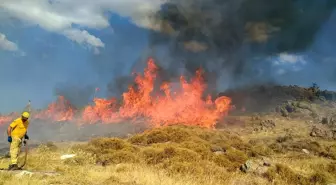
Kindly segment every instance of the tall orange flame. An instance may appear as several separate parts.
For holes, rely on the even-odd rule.
[[[161,84],[160,90],[162,95],[154,95],[155,83],[158,68],[153,59],[149,59],[147,68],[144,71],[144,75],[136,75],[134,85],[129,87],[128,91],[123,94],[120,106],[116,98],[107,99],[99,98],[94,98],[93,105],[86,106],[83,111],[75,110],[64,97],[59,97],[57,101],[49,105],[47,109],[40,111],[33,115],[33,119],[42,119],[54,121],[70,121],[82,124],[87,124],[100,122],[105,123],[116,123],[125,120],[133,121],[141,120],[145,121],[155,127],[175,124],[196,125],[204,127],[213,128],[218,120],[226,116],[231,108],[231,98],[223,96],[219,97],[213,102],[211,96],[208,95],[204,101],[202,97],[206,88],[202,75],[202,70],[195,71],[197,75],[188,82],[183,75],[180,78],[180,88],[178,92],[172,91],[171,84],[167,82]],[[0,124],[10,121],[14,116],[0,116]]]

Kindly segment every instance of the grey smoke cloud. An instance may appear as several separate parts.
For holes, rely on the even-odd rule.
[[[271,74],[267,70],[272,67],[270,63],[264,63],[267,58],[283,53],[301,53],[310,50],[314,44],[316,38],[330,18],[336,6],[336,2],[331,0],[297,0],[295,1],[289,0],[198,0],[194,1],[188,0],[171,0],[163,5],[161,10],[157,12],[157,19],[161,26],[161,30],[164,34],[153,33],[151,39],[151,47],[154,48],[165,46],[170,54],[172,59],[167,59],[163,58],[159,61],[166,69],[172,73],[180,73],[175,69],[183,67],[191,73],[200,67],[204,68],[208,73],[208,80],[214,88],[225,83],[232,87],[237,86],[237,84],[256,83],[262,83],[275,80],[277,75]],[[263,68],[264,73],[261,73],[259,68]],[[225,78],[226,82],[221,80],[217,80]]]

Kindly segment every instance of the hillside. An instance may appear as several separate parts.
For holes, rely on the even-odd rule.
[[[316,94],[316,91],[295,86],[285,87],[273,86],[275,87],[263,87],[237,92],[226,92],[225,95],[231,94],[237,109],[224,119],[217,123],[216,129],[209,129],[192,126],[179,125],[148,129],[143,132],[143,128],[126,124],[96,125],[88,125],[76,130],[74,126],[68,123],[45,126],[35,133],[45,130],[50,129],[49,135],[53,137],[59,135],[59,139],[55,139],[54,142],[45,142],[48,137],[41,137],[40,141],[32,139],[30,146],[39,145],[29,151],[26,169],[34,173],[25,175],[20,172],[0,172],[0,184],[69,184],[154,185],[196,185],[207,184],[211,185],[224,184],[299,184],[306,185],[314,184],[325,185],[336,182],[336,118],[334,114],[336,107],[335,102],[322,97],[323,93]],[[59,157],[65,154],[76,154],[75,157],[63,160]],[[8,159],[1,158],[1,167],[8,165]],[[55,172],[59,175],[45,174],[39,172]],[[246,110],[242,111],[239,106],[244,106]],[[63,143],[60,134],[64,136]],[[43,122],[34,124],[43,125]]]
[[[297,86],[283,86],[270,84],[268,85],[254,86],[246,87],[238,89],[230,90],[218,94],[218,96],[223,96],[223,95],[231,97],[234,105],[238,108],[245,107],[246,111],[251,112],[268,112],[274,110],[275,107],[285,102],[294,100],[299,101],[306,101],[310,102],[319,103],[327,101],[336,101],[336,92],[326,90],[322,90],[315,84],[308,88]]]

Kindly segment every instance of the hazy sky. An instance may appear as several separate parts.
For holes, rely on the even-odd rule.
[[[106,84],[117,76],[128,74],[133,63],[141,58],[146,49],[149,33],[153,26],[147,16],[156,11],[164,1],[154,0],[51,0],[2,0],[0,4],[0,112],[19,111],[24,107],[30,98],[34,106],[41,107],[46,105],[55,98],[55,87],[61,84],[66,84],[82,86],[91,86],[101,88],[100,96],[104,96],[106,91]],[[314,44],[309,51],[298,54],[289,54],[283,53],[265,60],[272,63],[272,73],[278,77],[278,81],[284,84],[297,84],[308,85],[313,81],[318,83],[324,88],[336,89],[334,85],[336,81],[336,61],[334,57],[336,50],[336,12],[320,31]],[[321,60],[317,65],[316,60]]]

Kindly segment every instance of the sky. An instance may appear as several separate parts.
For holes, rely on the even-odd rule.
[[[36,107],[45,106],[55,98],[54,89],[58,84],[89,85],[100,87],[102,94],[106,85],[114,76],[128,73],[133,62],[139,58],[147,43],[148,32],[145,19],[134,22],[145,13],[156,10],[156,4],[150,1],[132,0],[114,1],[98,0],[93,3],[89,0],[85,1],[68,0],[56,1],[34,0],[30,1],[20,0],[2,0],[0,4],[0,100],[0,112],[7,112],[23,108],[30,99]]]
[[[280,54],[278,58],[272,61],[274,68],[275,72],[279,74],[282,77],[277,79],[279,83],[288,85],[293,84],[308,86],[313,83],[317,83],[321,88],[321,89],[336,90],[336,34],[336,11],[334,11],[329,19],[319,31],[312,45],[305,51],[300,53],[296,53],[292,55]]]
[[[157,27],[151,23],[150,15],[159,9],[163,1],[155,0],[39,0],[1,0],[0,5],[0,112],[21,111],[30,99],[34,107],[44,107],[55,98],[55,88],[65,84],[69,86],[100,88],[99,96],[106,97],[106,84],[116,77],[129,74],[133,63],[139,60],[146,52],[150,33]],[[272,64],[271,73],[277,77],[279,83],[288,84],[308,85],[315,81],[323,88],[336,89],[334,85],[336,81],[335,51],[336,47],[336,23],[336,12],[332,16],[317,36],[316,40],[308,51],[300,53],[282,53],[269,57],[264,61]],[[314,63],[314,57],[319,57],[324,60],[322,66]],[[324,79],[325,73],[329,74],[328,79]],[[334,74],[335,80],[331,78]]]

